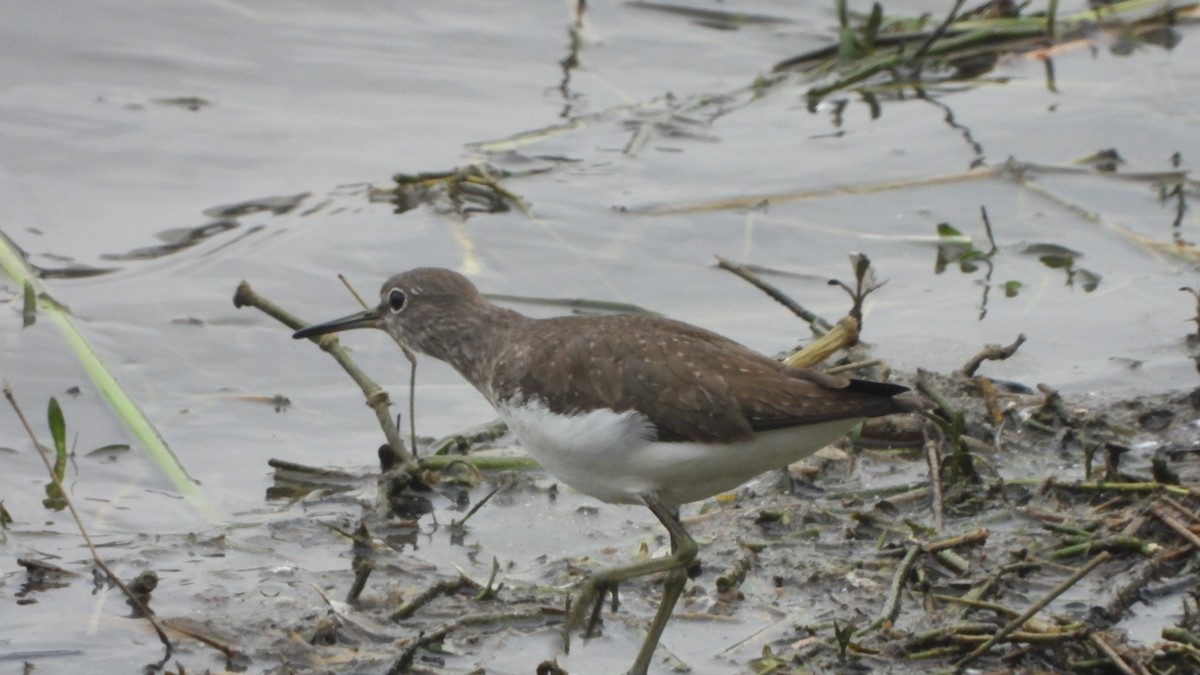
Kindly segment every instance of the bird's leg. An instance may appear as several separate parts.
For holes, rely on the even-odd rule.
[[[654,495],[643,495],[643,500],[668,531],[672,544],[672,555],[664,560],[670,560],[674,563],[665,579],[663,597],[634,663],[626,675],[645,675],[663,632],[690,575],[690,570],[698,552],[698,546],[682,526],[677,507],[666,508]]]
[[[701,571],[701,565],[699,560],[694,558],[687,566],[687,570],[688,578],[694,579],[700,575]],[[677,506],[666,507],[671,516],[677,523],[681,523],[679,507]],[[675,534],[669,532],[672,553],[678,552],[679,543],[676,539]],[[679,529],[683,530],[681,524]],[[683,536],[687,536],[685,532]],[[614,603],[616,599],[614,595]]]
[[[698,553],[698,546],[684,529],[678,517],[677,510],[663,505],[654,494],[646,494],[641,498],[668,531],[672,550],[671,555],[620,566],[595,573],[582,584],[579,596],[563,626],[564,650],[569,650],[569,635],[589,616],[588,635],[598,618],[600,608],[607,593],[614,592],[618,583],[639,577],[662,572],[669,572],[665,581],[663,598],[630,673],[636,675],[645,673],[673,609],[688,579],[688,569]]]
[[[676,604],[689,578],[687,570],[682,568],[670,570],[665,579],[663,597],[637,656],[627,675],[645,675],[661,637]]]

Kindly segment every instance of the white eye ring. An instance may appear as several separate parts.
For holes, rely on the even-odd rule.
[[[407,303],[407,298],[404,292],[399,289],[392,289],[388,295],[388,305],[393,313],[397,313],[404,309]]]

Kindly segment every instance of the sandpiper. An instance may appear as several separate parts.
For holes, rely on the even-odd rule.
[[[564,626],[565,637],[589,615],[589,632],[607,593],[624,580],[666,571],[663,598],[629,674],[644,675],[699,549],[679,520],[678,506],[733,489],[758,474],[796,462],[836,439],[865,418],[920,409],[920,399],[897,396],[908,389],[896,384],[858,380],[791,368],[705,329],[649,314],[534,319],[490,303],[465,276],[442,268],[418,268],[391,277],[382,287],[380,305],[360,313],[295,331],[297,340],[355,328],[380,328],[415,350],[448,363],[486,397],[523,446],[549,472],[574,489],[608,503],[646,504],[670,534],[672,554],[597,572],[586,580]]]

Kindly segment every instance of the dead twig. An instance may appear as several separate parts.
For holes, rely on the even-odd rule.
[[[873,358],[831,367],[823,370],[827,374],[837,374],[867,369],[883,365],[883,359]]]
[[[1089,636],[1089,640],[1100,650],[1112,665],[1126,675],[1140,675],[1145,671],[1142,669],[1134,670],[1106,640],[1099,633],[1094,633]]]
[[[203,626],[187,618],[163,618],[163,624],[169,629],[206,645],[224,654],[228,662],[227,669],[232,671],[235,660],[244,659],[245,655],[236,648],[225,642],[229,639],[224,636],[218,636],[211,634],[211,629],[207,626]]]
[[[420,593],[417,597],[401,606],[390,615],[390,621],[399,622],[409,617],[422,607],[438,597],[451,594],[470,589],[477,590],[481,588],[480,584],[465,575],[461,575],[456,579],[440,581]]]
[[[98,552],[73,502],[54,469],[46,453],[46,448],[38,440],[15,398],[9,382],[5,381],[2,388],[5,397],[16,414],[38,453],[57,491],[56,497],[66,505],[93,559],[94,564],[103,572],[107,580],[119,588],[135,611],[137,615],[149,621],[165,648],[165,653],[160,665],[171,658],[173,646],[165,631],[153,613],[143,602],[107,565]]]
[[[900,612],[900,601],[905,581],[923,553],[921,546],[912,546],[907,549],[905,556],[898,565],[893,577],[887,598],[885,600],[879,616],[873,623],[855,634],[860,635],[876,630],[885,624],[893,622]]]
[[[976,546],[986,543],[990,533],[985,527],[971,532],[937,541],[924,545],[924,550],[929,553],[934,553],[955,548],[962,546]]]
[[[818,336],[832,329],[832,324],[801,306],[780,290],[762,279],[756,274],[744,266],[716,255],[719,267],[733,273],[747,281],[761,290],[805,321],[810,324],[814,333]]]
[[[367,403],[374,411],[390,447],[411,472],[417,469],[416,459],[404,446],[390,411],[390,400],[386,391],[371,379],[355,364],[341,347],[337,336],[325,335],[310,339],[333,357],[359,386],[366,398]],[[290,328],[297,330],[308,325],[273,302],[257,294],[246,281],[242,281],[236,289],[233,301],[236,308],[251,306],[259,310]]]
[[[450,525],[451,528],[461,529],[465,526],[466,522],[496,494],[506,485],[499,485],[481,499],[459,520],[454,520]],[[478,471],[474,467],[464,461],[463,465],[469,467],[473,470]]]
[[[1019,334],[1016,340],[1011,344],[1007,346],[992,344],[985,345],[981,351],[964,364],[960,371],[965,377],[972,377],[980,366],[986,360],[1004,360],[1014,355],[1017,350],[1027,339],[1023,334]]]
[[[1146,494],[1158,492],[1166,492],[1174,495],[1186,497],[1192,495],[1193,491],[1186,487],[1166,484],[1152,481],[1140,482],[1075,482],[1057,481],[1052,477],[1047,480],[1048,486],[1062,490],[1086,492],[1103,492],[1107,491],[1122,494]]]
[[[941,477],[942,471],[940,448],[944,436],[934,423],[926,421],[924,450],[929,474],[930,485],[933,497],[931,506],[933,510],[933,528],[939,532],[943,531],[944,523],[944,495]]]
[[[829,280],[829,285],[838,286],[848,293],[852,300],[852,307],[848,314],[856,321],[856,324],[861,331],[864,321],[862,310],[863,301],[873,292],[885,285],[888,281],[876,282],[870,260],[866,255],[859,253],[850,254],[850,260],[855,277],[855,285],[853,289],[843,282],[836,279]]]
[[[1177,519],[1162,508],[1156,505],[1149,510],[1152,514],[1186,540],[1194,547],[1200,550],[1200,537]]]
[[[1177,511],[1179,515],[1189,520],[1194,524],[1200,524],[1200,517],[1193,510],[1181,503],[1170,497],[1164,496],[1160,496],[1159,501],[1167,506]]]

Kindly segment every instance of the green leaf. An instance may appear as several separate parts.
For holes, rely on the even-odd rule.
[[[1040,256],[1038,260],[1048,267],[1055,269],[1062,269],[1069,268],[1073,265],[1074,259],[1071,257],[1067,257],[1051,255]]]
[[[28,327],[32,325],[36,322],[36,290],[31,282],[26,281],[24,285],[24,292],[22,316],[23,318],[23,327]]]
[[[856,630],[855,626],[852,622],[845,624],[840,624],[835,618],[833,625],[835,639],[839,652],[839,657],[844,659]]]
[[[1039,242],[1026,245],[1021,250],[1022,253],[1030,255],[1062,257],[1076,258],[1082,257],[1082,253],[1060,245],[1046,242]]]
[[[863,51],[850,23],[847,0],[837,0],[837,10],[839,22],[839,58],[846,60],[852,60],[860,57]]]
[[[1005,296],[1011,298],[1016,297],[1023,286],[1022,282],[1015,280],[1009,280],[1003,285]]]
[[[119,454],[130,450],[131,446],[127,444],[109,444],[91,451],[86,454],[87,457],[103,457],[112,460],[116,460]]]
[[[871,13],[863,30],[863,47],[867,53],[871,53],[875,51],[875,42],[882,24],[883,14],[882,6],[877,2],[872,5]]]
[[[937,232],[939,237],[948,238],[946,237],[964,238],[964,235],[958,230],[949,224],[947,223],[937,223]]]
[[[60,406],[55,397],[51,397],[48,406],[48,423],[54,444],[56,457],[66,458],[66,433],[65,420]]]
[[[52,472],[55,479],[46,484],[45,489],[47,497],[43,502],[45,508],[60,511],[65,508],[66,503],[58,486],[64,480],[67,462],[66,428],[64,415],[55,397],[50,397],[47,416],[49,428],[54,442],[55,456]]]

